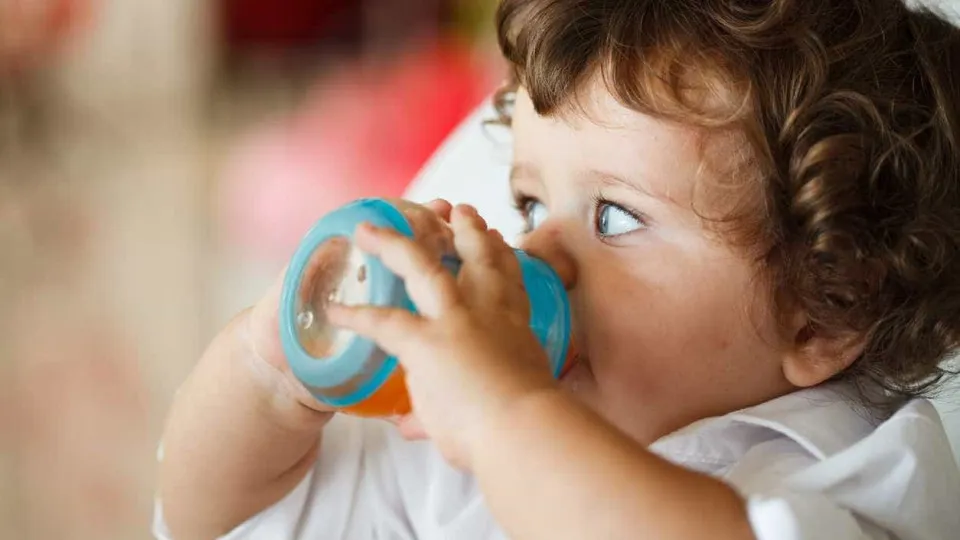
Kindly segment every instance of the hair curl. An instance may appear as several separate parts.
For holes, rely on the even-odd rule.
[[[746,233],[769,277],[779,307],[805,311],[811,333],[860,340],[863,353],[841,376],[862,389],[879,387],[888,401],[930,394],[948,373],[941,361],[960,344],[960,30],[930,11],[913,11],[897,0],[503,0],[497,14],[499,41],[512,75],[494,99],[502,121],[508,123],[516,89],[522,84],[540,115],[551,115],[574,103],[587,81],[599,76],[614,97],[633,110],[709,129],[736,127],[748,136],[762,179],[754,205],[732,217]]]

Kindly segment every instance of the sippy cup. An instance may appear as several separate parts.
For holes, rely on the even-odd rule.
[[[362,416],[385,417],[411,412],[403,372],[397,361],[371,341],[352,332],[332,326],[324,314],[331,301],[349,305],[371,305],[401,307],[415,312],[416,308],[408,296],[403,282],[375,257],[362,252],[351,243],[357,224],[367,222],[379,227],[390,227],[409,237],[415,237],[411,224],[396,206],[383,199],[362,199],[346,205],[322,217],[305,236],[294,255],[284,279],[279,316],[281,341],[292,372],[319,401],[347,413]],[[543,261],[516,250],[521,267],[524,287],[531,306],[530,326],[547,353],[553,375],[558,378],[564,370],[570,344],[570,310],[564,286],[554,271]],[[453,255],[445,255],[442,263],[452,274],[459,272],[460,260]]]

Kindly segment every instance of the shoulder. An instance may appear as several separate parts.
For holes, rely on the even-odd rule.
[[[791,394],[761,405],[704,421],[679,438],[698,440],[697,446],[726,460],[711,473],[725,479],[746,498],[759,537],[764,537],[758,528],[772,524],[775,528],[794,527],[799,533],[794,538],[825,537],[846,538],[847,531],[860,531],[869,538],[884,538],[887,533],[906,538],[918,537],[941,538],[960,528],[960,475],[942,424],[934,406],[925,400],[914,400],[883,419],[856,405],[840,388],[827,386]]]

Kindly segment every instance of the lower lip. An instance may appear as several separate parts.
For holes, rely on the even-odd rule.
[[[572,372],[578,367],[582,360],[580,356],[578,355],[565,364],[564,368],[559,377],[559,380],[564,380]]]

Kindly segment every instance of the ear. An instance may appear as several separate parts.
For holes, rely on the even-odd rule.
[[[793,337],[792,345],[783,357],[783,372],[787,380],[796,387],[812,387],[824,382],[849,367],[861,354],[865,345],[863,335],[852,333],[829,335],[819,330],[804,314],[795,318],[791,333]]]

